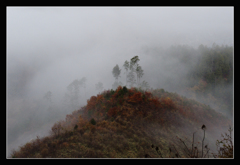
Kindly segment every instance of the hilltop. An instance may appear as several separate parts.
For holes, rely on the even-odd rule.
[[[194,145],[199,153],[201,149],[201,143],[203,135],[202,125],[206,125],[206,139],[205,144],[208,144],[212,153],[216,151],[214,147],[218,136],[224,131],[222,128],[232,125],[231,121],[218,112],[217,112],[209,106],[181,96],[175,93],[171,93],[167,92],[163,89],[159,89],[146,91],[134,88],[128,89],[129,88],[119,86],[116,90],[108,90],[91,97],[87,102],[87,105],[77,110],[66,116],[65,120],[59,121],[52,126],[50,136],[35,139],[20,147],[18,151],[12,151],[12,158],[142,158],[149,157],[154,158],[183,157],[188,157],[184,148],[182,141],[191,149],[192,136],[194,132],[196,133]],[[207,156],[211,156],[210,151],[208,154],[208,147],[204,152]]]

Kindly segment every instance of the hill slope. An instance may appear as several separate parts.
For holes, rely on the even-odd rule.
[[[165,92],[163,89],[153,90],[149,92],[138,90],[134,88],[128,89],[120,86],[117,90],[106,91],[96,96],[92,96],[88,101],[87,105],[67,116],[65,120],[60,121],[54,124],[52,128],[52,135],[44,138],[38,138],[22,146],[19,151],[13,151],[12,158],[47,158],[45,157],[54,158],[140,158],[149,157],[153,158],[170,157],[187,157],[186,151],[182,149],[182,144],[177,137],[182,137],[186,145],[190,148],[193,132],[196,132],[194,145],[200,153],[201,147],[200,142],[202,141],[203,133],[201,127],[204,123],[207,127],[205,144],[209,144],[211,151],[215,151],[214,147],[216,139],[224,130],[220,129],[232,125],[230,121],[222,115],[209,107],[196,101],[182,97],[175,93]]]

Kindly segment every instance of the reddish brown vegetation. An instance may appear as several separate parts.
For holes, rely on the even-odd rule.
[[[37,140],[22,147],[21,152],[13,152],[14,157],[26,157],[32,155],[29,157],[47,157],[51,152],[51,157],[119,157],[121,154],[128,157],[144,157],[148,153],[150,157],[159,157],[159,153],[155,153],[147,148],[146,146],[150,146],[154,141],[153,134],[149,126],[152,123],[158,127],[153,129],[164,129],[170,127],[180,127],[182,123],[189,124],[189,127],[194,127],[195,124],[200,125],[204,123],[209,126],[209,131],[211,131],[211,125],[219,124],[224,125],[229,125],[225,120],[221,120],[222,116],[205,105],[189,99],[181,97],[176,94],[165,92],[162,90],[156,90],[149,92],[138,91],[134,88],[130,89],[120,87],[115,91],[104,91],[103,93],[96,96],[92,96],[87,102],[86,106],[66,116],[65,120],[54,124],[52,128],[53,135],[50,139]],[[71,149],[71,153],[64,153],[67,155],[59,155],[58,151],[63,148],[66,150]],[[137,155],[130,152],[128,154],[128,150],[132,150],[130,144],[136,147]],[[131,142],[132,140],[137,142],[141,146],[137,146]],[[145,136],[149,138],[148,140],[144,140]],[[30,153],[35,151],[35,155]],[[103,154],[102,149],[105,149]],[[35,147],[39,145],[42,147]],[[126,153],[123,153],[123,149]]]

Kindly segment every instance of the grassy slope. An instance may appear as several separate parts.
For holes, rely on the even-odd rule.
[[[215,145],[215,134],[219,132],[220,127],[231,125],[231,121],[226,118],[209,107],[196,101],[185,98],[173,93],[166,92],[162,89],[147,92],[139,91],[133,88],[129,89],[120,87],[115,91],[106,91],[96,96],[92,96],[88,101],[87,105],[67,116],[64,121],[60,121],[52,127],[53,135],[39,139],[34,140],[21,147],[19,151],[14,151],[11,157],[18,157],[43,158],[47,157],[54,158],[143,158],[147,156],[152,158],[169,157],[174,157],[176,152],[169,152],[169,148],[174,149],[173,144],[179,153],[180,157],[186,157],[185,151],[182,150],[183,146],[175,136],[183,138],[190,149],[192,143],[187,143],[188,141],[185,137],[192,140],[192,133],[196,131],[198,132],[195,137],[195,144],[201,151],[201,144],[198,143],[201,139],[203,135],[201,128],[202,124],[207,125],[206,136],[206,142],[211,144]],[[159,152],[156,151],[156,146],[159,146]]]

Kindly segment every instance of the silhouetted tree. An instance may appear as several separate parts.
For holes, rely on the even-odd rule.
[[[136,68],[137,80],[137,84],[139,88],[140,86],[140,79],[143,75],[144,74],[142,69],[140,65],[139,67],[138,63]]]
[[[127,82],[128,82],[130,87],[133,87],[136,83],[135,75],[134,75],[133,71],[130,71],[127,76]]]
[[[126,87],[127,85],[127,79],[128,71],[130,68],[129,62],[126,60],[123,66],[126,71],[125,73],[126,75]]]
[[[130,83],[130,87],[132,87],[137,83],[135,77],[134,72],[135,74],[138,65],[137,64],[138,61],[140,61],[138,57],[139,56],[133,56],[135,57],[131,58],[129,68],[130,71],[127,75],[127,83]],[[128,62],[125,61],[125,62],[124,66],[127,71]],[[138,69],[140,69],[139,67]]]
[[[138,56],[133,56],[135,57],[131,58],[130,65],[130,70],[135,71],[136,70],[137,64],[140,60]]]
[[[120,76],[121,70],[120,70],[118,65],[117,65],[113,68],[112,73],[115,78],[117,82],[118,80],[118,79]]]

